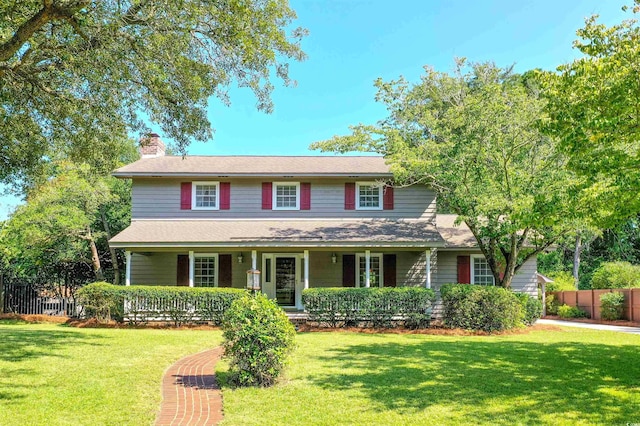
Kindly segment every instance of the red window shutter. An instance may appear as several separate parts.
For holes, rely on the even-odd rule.
[[[262,209],[265,210],[271,210],[272,208],[272,183],[270,182],[263,182],[262,185]]]
[[[189,255],[177,255],[177,286],[189,286]]]
[[[230,183],[228,182],[221,182],[220,185],[220,209],[223,210],[229,210],[230,208]]]
[[[345,183],[345,210],[354,210],[355,208],[355,198],[356,194],[355,187],[355,183]]]
[[[384,287],[396,287],[396,254],[384,254],[383,257],[383,267],[384,281],[383,283]]]
[[[220,254],[218,258],[219,264],[218,287],[232,287],[232,254]]]
[[[192,182],[181,182],[181,210],[190,210],[192,206],[191,207],[192,193]]]
[[[355,262],[356,258],[354,254],[346,254],[342,256],[343,263],[342,268],[343,266],[343,274],[342,279],[343,283],[343,287],[355,287],[355,282],[356,266]]]
[[[300,210],[310,210],[311,202],[311,184],[309,183],[301,183],[300,186],[300,192],[301,190],[300,199]]]
[[[470,256],[457,256],[457,264],[458,274],[457,272],[458,283],[465,284],[470,284],[471,280],[470,273]]]
[[[385,186],[383,190],[383,209],[386,210],[393,210],[394,208],[394,188],[391,186]]]

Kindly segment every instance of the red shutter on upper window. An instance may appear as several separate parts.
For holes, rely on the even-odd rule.
[[[300,210],[310,210],[311,202],[311,184],[309,183],[301,183],[300,186],[300,192],[301,190],[300,199]]]
[[[223,210],[229,210],[230,208],[230,183],[228,182],[221,182],[220,185],[220,209]]]
[[[344,206],[345,210],[354,210],[355,208],[355,198],[356,194],[355,187],[355,183],[345,183],[345,204]]]
[[[192,182],[181,182],[181,210],[191,210],[192,190]]]
[[[457,279],[458,283],[465,284],[470,284],[471,280],[470,273],[470,256],[457,256],[457,270],[458,268]]]
[[[271,210],[272,208],[272,183],[270,182],[263,182],[262,185],[262,209],[265,210]]]
[[[393,210],[394,208],[394,188],[391,186],[385,186],[383,190],[383,209],[386,210]]]

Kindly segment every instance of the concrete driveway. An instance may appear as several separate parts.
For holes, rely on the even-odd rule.
[[[598,324],[567,321],[558,320],[540,319],[535,323],[572,327],[583,328],[596,330],[611,331],[627,333],[640,335],[640,327],[635,327],[621,326]]]

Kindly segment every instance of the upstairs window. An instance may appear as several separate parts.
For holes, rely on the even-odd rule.
[[[192,209],[197,210],[219,210],[220,194],[219,182],[193,182],[192,199]]]
[[[356,208],[359,210],[381,210],[383,206],[382,199],[382,186],[374,182],[364,182],[356,184]]]
[[[300,210],[300,183],[296,182],[273,182],[273,199],[272,201],[274,210]]]
[[[471,284],[484,285],[494,285],[494,277],[486,259],[481,255],[471,255]]]

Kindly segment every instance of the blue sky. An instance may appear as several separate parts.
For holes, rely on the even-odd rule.
[[[212,98],[209,108],[209,117],[215,130],[214,139],[206,143],[193,143],[187,152],[193,155],[313,155],[318,153],[307,150],[310,143],[348,132],[348,125],[360,123],[373,123],[385,116],[385,108],[375,103],[373,82],[378,76],[388,81],[402,75],[411,81],[417,81],[425,64],[444,72],[453,68],[453,57],[465,57],[473,61],[493,61],[502,66],[514,65],[519,72],[534,68],[551,69],[576,57],[577,53],[572,47],[576,29],[583,26],[584,18],[593,14],[599,14],[603,23],[610,25],[631,17],[620,8],[631,1],[617,0],[504,0],[497,1],[450,0],[290,0],[299,17],[295,25],[307,28],[311,34],[301,43],[309,58],[301,63],[291,64],[290,74],[298,83],[296,88],[285,87],[277,81],[273,96],[275,110],[270,116],[255,109],[255,98],[248,90],[234,88],[230,91],[232,104],[229,108]],[[0,221],[20,202],[15,197],[1,197],[0,202]]]

